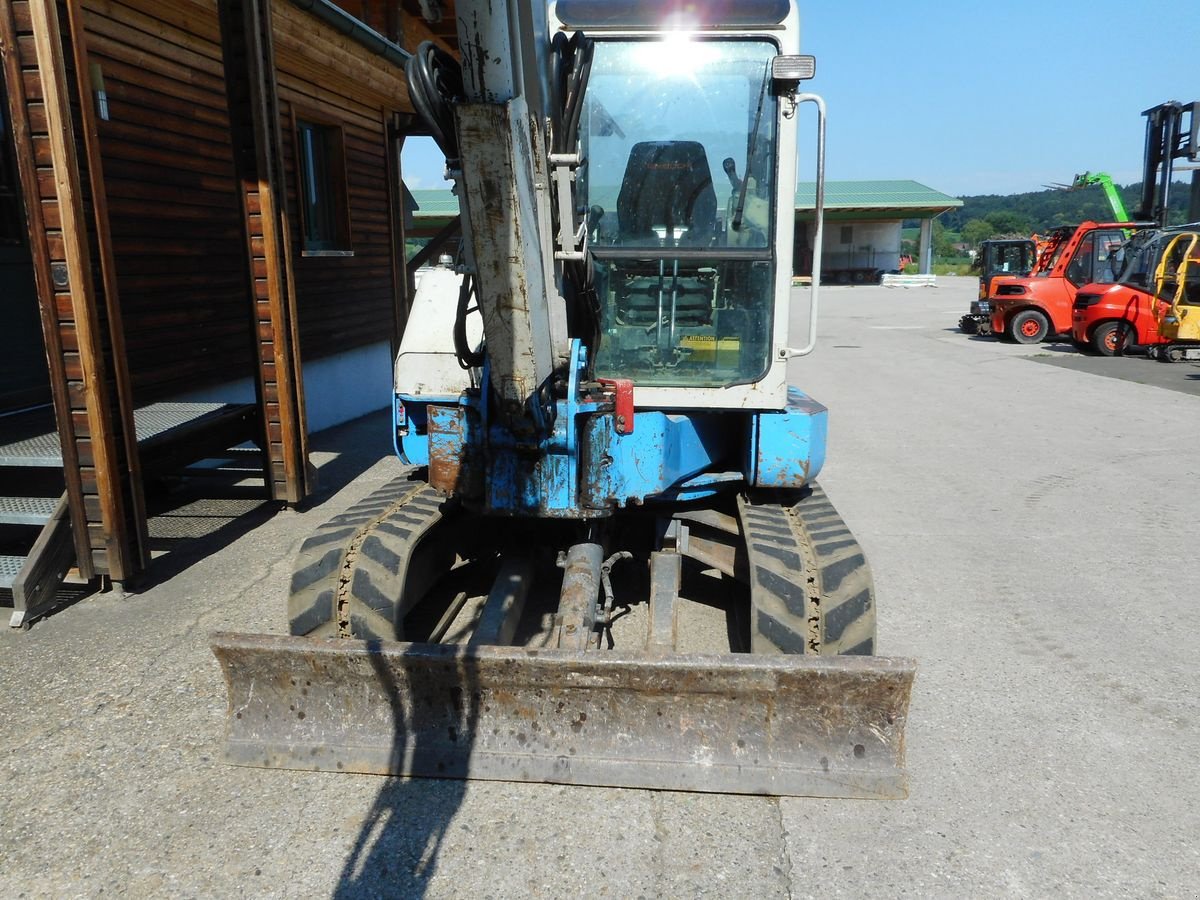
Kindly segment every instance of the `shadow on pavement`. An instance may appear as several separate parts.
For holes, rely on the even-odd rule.
[[[383,653],[370,656],[377,677],[391,701],[394,720],[392,769],[437,777],[388,779],[367,814],[345,863],[334,897],[343,900],[384,897],[415,898],[423,897],[436,870],[443,839],[466,794],[470,758],[478,723],[481,694],[474,660],[460,655],[446,669],[415,658],[407,665],[391,666]]]
[[[318,507],[381,460],[395,455],[391,432],[390,410],[383,409],[338,426],[310,435],[310,456],[316,469],[316,490],[303,506],[306,510]]]
[[[1200,394],[1200,373],[1195,372],[1195,367],[1181,364],[1165,364],[1142,356],[1130,355],[1109,357],[1081,354],[1052,354],[1042,353],[1022,357],[1030,362],[1070,369],[1093,375],[1132,382],[1194,395]]]
[[[260,469],[248,468],[244,461],[235,461],[231,467],[210,469],[203,477],[163,478],[147,484],[148,536],[152,563],[132,587],[139,593],[170,580],[201,560],[222,550],[272,518],[283,505],[266,498]],[[310,452],[316,471],[316,491],[300,508],[307,510],[320,506],[382,459],[392,454],[389,413],[386,409],[310,435]]]

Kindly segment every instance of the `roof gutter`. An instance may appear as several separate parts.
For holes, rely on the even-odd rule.
[[[290,0],[294,5],[316,17],[339,33],[346,36],[361,46],[398,67],[403,68],[411,54],[379,33],[328,0]]]

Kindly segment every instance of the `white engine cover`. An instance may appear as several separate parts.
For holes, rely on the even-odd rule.
[[[438,267],[422,272],[395,364],[394,377],[395,392],[403,396],[442,399],[456,398],[472,385],[472,372],[461,367],[454,352],[453,332],[462,277],[450,268]],[[482,342],[483,329],[480,315],[472,313],[467,319],[467,339],[473,350]]]

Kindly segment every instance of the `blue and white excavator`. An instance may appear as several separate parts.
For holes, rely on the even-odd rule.
[[[288,603],[291,636],[213,635],[230,691],[226,758],[246,765],[746,793],[886,798],[905,796],[904,729],[914,668],[910,660],[875,657],[875,603],[870,572],[856,540],[815,481],[825,456],[826,409],[786,382],[788,361],[813,349],[819,276],[819,212],[809,324],[796,349],[789,333],[798,104],[817,105],[817,184],[823,181],[824,105],[801,88],[816,64],[800,51],[798,14],[789,0],[662,2],[560,0],[552,6],[496,0],[458,0],[455,6],[461,62],[427,44],[407,64],[412,102],[446,157],[461,209],[460,257],[423,275],[395,367],[395,442],[406,474],[321,527],[300,549]]]

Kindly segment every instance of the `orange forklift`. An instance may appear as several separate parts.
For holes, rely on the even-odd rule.
[[[1111,284],[1115,279],[1108,259],[1125,241],[1130,232],[1158,226],[1151,222],[1116,222],[1100,223],[1088,221],[1074,227],[1065,226],[1052,231],[1036,265],[1035,274],[1022,278],[1005,278],[995,284],[989,296],[992,331],[1002,338],[1024,344],[1032,344],[1072,332],[1072,303],[1080,287],[1092,284]]]
[[[1079,290],[1074,301],[1072,339],[1079,349],[1107,356],[1120,355],[1136,347],[1144,347],[1151,358],[1158,358],[1160,349],[1170,342],[1159,327],[1170,315],[1171,297],[1164,297],[1160,283],[1179,270],[1184,250],[1200,244],[1200,229],[1191,224],[1158,231],[1147,229],[1134,236],[1117,254],[1113,266],[1117,273],[1116,282],[1110,285],[1092,285]],[[1168,259],[1172,250],[1179,259]],[[1159,278],[1161,272],[1168,273],[1166,278]]]
[[[972,265],[972,269],[979,271],[979,290],[977,299],[971,302],[969,312],[960,319],[959,326],[964,333],[986,335],[991,334],[990,305],[988,299],[995,280],[1006,277],[1024,277],[1030,275],[1034,270],[1038,257],[1036,240],[1028,238],[1001,238],[982,241]]]

